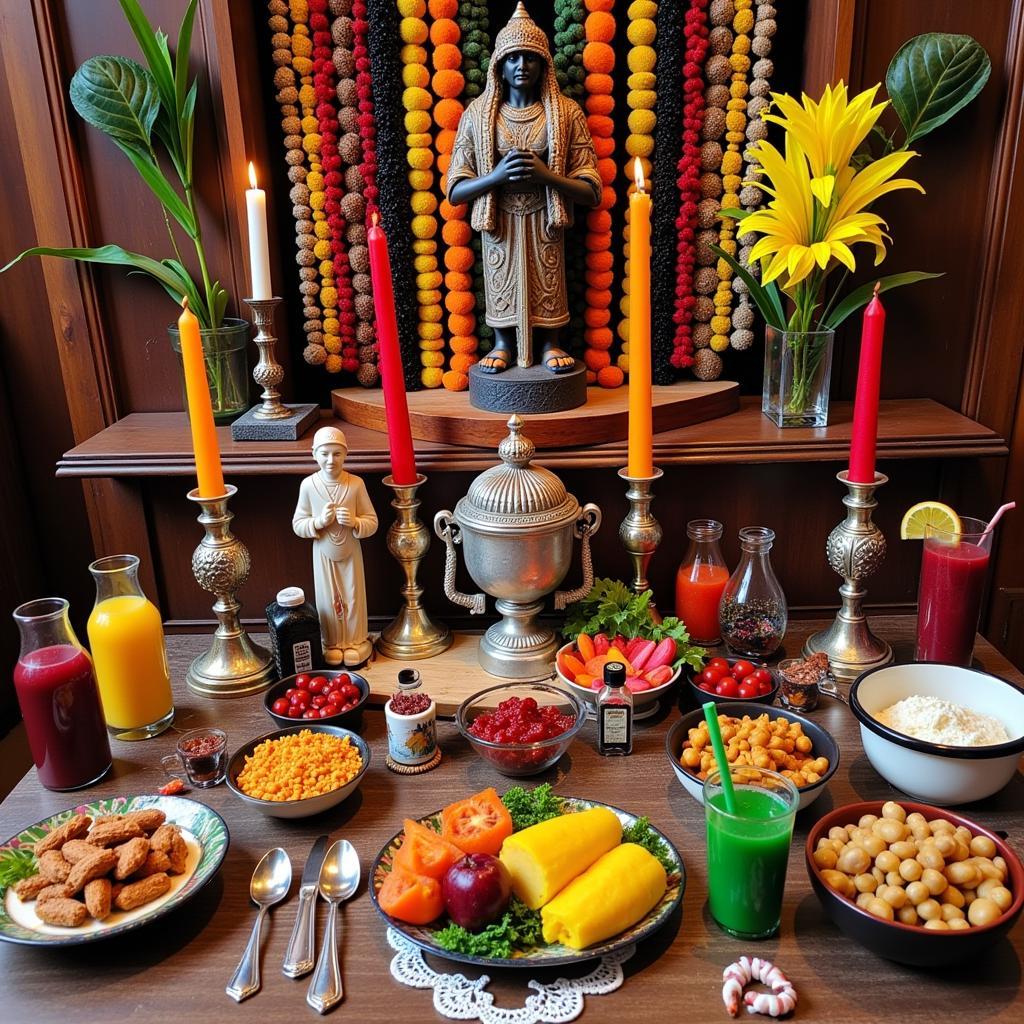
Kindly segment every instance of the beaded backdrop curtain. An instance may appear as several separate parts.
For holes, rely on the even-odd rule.
[[[266,23],[291,201],[306,363],[370,388],[379,382],[366,231],[370,216],[378,211],[391,247],[400,342],[407,387],[464,390],[470,368],[492,344],[493,332],[485,322],[479,239],[470,227],[465,205],[454,206],[445,199],[447,172],[459,118],[485,83],[493,37],[514,11],[515,0],[268,0]],[[589,383],[611,388],[622,384],[629,370],[629,195],[633,188],[633,162],[638,157],[653,200],[652,348],[655,383],[668,384],[686,372],[706,381],[722,376],[731,352],[748,350],[754,342],[755,312],[742,284],[711,248],[718,245],[746,265],[749,249],[731,209],[754,210],[764,201],[748,146],[767,133],[760,116],[770,102],[776,12],[773,0],[537,0],[529,13],[551,38],[556,75],[562,93],[582,104],[595,145],[603,188],[599,205],[578,218],[566,237],[566,273],[571,315],[566,342],[585,363]]]

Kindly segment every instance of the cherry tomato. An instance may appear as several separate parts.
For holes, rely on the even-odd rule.
[[[312,697],[310,702],[312,707],[315,709],[323,708],[328,702],[327,696],[321,693],[318,693]]]
[[[739,681],[741,685],[745,685],[750,687],[756,691],[760,685],[755,673],[752,673],[745,677],[744,677]]]
[[[759,696],[763,696],[772,692],[773,686],[769,684],[765,683],[758,683],[758,692]]]
[[[755,670],[754,674],[760,684],[767,684],[770,688],[773,684],[773,678],[771,672],[765,667],[763,666],[756,669]]]
[[[296,676],[294,682],[295,687],[299,689],[308,689],[310,678],[308,674],[303,673]]]
[[[333,704],[329,704],[320,709],[320,717],[323,718],[331,717],[339,713],[338,707]]]
[[[289,705],[287,712],[287,717],[296,719],[302,716],[302,709],[296,705]]]
[[[310,680],[308,689],[311,694],[318,695],[324,693],[324,683],[319,676]]]
[[[728,661],[722,657],[716,657],[711,659],[705,667],[708,668],[715,668],[719,669],[721,674],[729,674],[730,668]]]
[[[319,718],[320,714],[318,710],[313,708],[311,708],[303,712],[302,718],[306,720]]]
[[[343,696],[345,700],[358,700],[361,696],[361,691],[359,687],[350,682],[348,682],[341,685],[338,689]]]
[[[744,699],[749,699],[759,697],[759,691],[756,683],[749,683],[745,679],[738,687],[738,696]]]
[[[715,686],[711,684],[704,681],[701,681],[698,685],[700,689],[708,693],[713,694],[715,693]]]
[[[335,679],[335,685],[341,684],[342,685],[351,684],[352,680],[349,674],[345,672],[341,672]]]
[[[356,702],[347,702],[339,709],[342,713],[350,711],[354,709],[356,705]]]
[[[731,673],[734,679],[741,680],[750,675],[755,671],[755,666],[747,660],[739,660],[732,666]]]
[[[333,690],[331,693],[327,694],[327,703],[333,704],[340,707],[346,702],[343,693],[339,690]]]
[[[291,705],[306,708],[309,704],[311,698],[309,693],[305,691],[298,691],[290,700]]]
[[[716,688],[716,693],[721,696],[730,697],[737,697],[739,694],[739,685],[735,678],[723,677],[718,684]]]
[[[274,714],[281,715],[286,715],[290,706],[288,699],[281,697],[274,701],[272,705],[272,710]]]
[[[289,700],[301,691],[297,688],[292,687],[286,690],[284,694],[284,697]]]
[[[703,670],[699,678],[704,682],[713,686],[717,684],[722,677],[724,673],[717,668],[709,666]]]
[[[320,690],[322,691],[330,687],[331,683],[326,677],[322,675],[314,676],[310,679],[310,687],[312,688],[313,684],[319,684]]]

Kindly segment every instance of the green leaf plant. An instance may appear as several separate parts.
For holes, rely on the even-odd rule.
[[[85,61],[72,78],[69,91],[71,103],[85,122],[107,135],[126,156],[161,207],[174,256],[158,261],[115,244],[83,248],[31,247],[0,268],[2,273],[28,256],[48,256],[129,268],[153,278],[179,305],[186,296],[203,329],[221,327],[229,296],[219,282],[210,277],[196,204],[193,176],[194,129],[197,83],[189,80],[189,58],[197,0],[189,0],[180,26],[174,56],[169,50],[167,34],[151,25],[137,0],[119,0],[122,11],[139,45],[147,66],[122,56],[95,56]],[[184,266],[176,232],[182,232],[193,245],[199,270],[198,282]],[[161,154],[174,172],[173,180],[163,170]]]

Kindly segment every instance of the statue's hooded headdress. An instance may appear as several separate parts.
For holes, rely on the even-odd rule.
[[[494,128],[504,96],[502,75],[504,59],[515,52],[531,52],[541,57],[545,63],[538,85],[539,97],[544,106],[549,145],[547,164],[555,174],[564,175],[567,157],[563,120],[563,98],[559,90],[547,37],[543,31],[529,16],[521,1],[510,20],[497,34],[488,69],[487,83],[481,97],[475,101],[484,107],[482,116],[474,123],[482,128],[485,137],[477,139],[478,165],[477,172],[481,177],[491,172],[497,161]],[[549,229],[564,228],[572,224],[572,210],[558,190],[549,187],[547,192],[547,217]],[[489,192],[477,199],[473,206],[471,222],[476,231],[494,231],[497,223],[494,192]]]

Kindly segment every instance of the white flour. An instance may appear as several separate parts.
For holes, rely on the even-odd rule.
[[[995,717],[977,712],[958,704],[931,696],[912,695],[875,714],[877,721],[900,733],[930,742],[959,746],[982,746],[1009,742],[1009,737],[1003,724]]]

